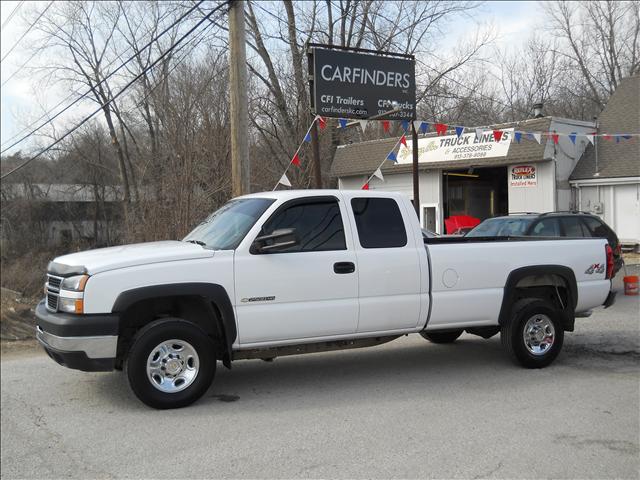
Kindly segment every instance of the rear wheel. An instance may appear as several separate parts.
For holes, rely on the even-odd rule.
[[[441,344],[448,343],[452,343],[459,338],[459,337],[463,332],[463,330],[454,330],[456,331],[436,332],[421,332],[421,335],[426,339],[433,343]]]
[[[564,334],[564,330],[561,319],[561,312],[551,303],[545,300],[537,298],[520,299],[514,306],[511,321],[501,329],[501,342],[507,351],[516,362],[527,368],[543,368],[550,364],[558,355],[562,349]]]
[[[125,363],[125,369],[132,390],[141,401],[154,408],[163,409],[184,407],[199,399],[208,389],[214,377],[216,366],[216,359],[214,343],[208,335],[197,325],[181,319],[170,318],[153,322],[139,331],[135,337]]]

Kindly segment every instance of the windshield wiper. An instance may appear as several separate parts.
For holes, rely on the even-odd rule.
[[[199,245],[205,247],[206,247],[206,243],[199,240],[186,240],[186,242],[187,242]]]

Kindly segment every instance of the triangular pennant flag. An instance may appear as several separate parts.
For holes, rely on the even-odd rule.
[[[521,142],[522,132],[516,131],[514,133],[514,140],[518,143],[520,143]]]
[[[628,134],[619,135],[622,136],[620,137],[626,140],[630,140],[632,137],[633,136]]]
[[[436,128],[437,135],[442,135],[446,134],[448,126],[445,124],[440,123],[436,123],[435,126],[435,130]]]
[[[530,139],[537,141],[537,143],[541,144],[541,137],[542,139],[541,133],[532,132],[528,132],[527,135]]]
[[[455,128],[456,134],[458,138],[461,136],[464,131],[464,127],[462,126],[456,126]]]
[[[310,141],[311,143],[311,136],[310,132],[307,132],[307,133],[304,138],[304,141],[309,143]]]
[[[612,138],[612,136],[608,134],[603,134],[603,138],[606,140],[611,140]]]
[[[290,187],[292,186],[285,172],[277,183]]]
[[[424,134],[428,131],[429,127],[429,123],[427,122],[421,122],[420,129],[423,134]]]
[[[384,179],[380,168],[379,168],[374,172],[373,176],[377,177],[378,178],[382,181],[384,181]]]
[[[390,122],[387,120],[383,120],[382,123],[383,128],[384,132],[388,132],[390,127]]]
[[[556,133],[552,133],[551,136],[554,144],[558,144],[559,139],[559,135]]]
[[[567,136],[569,137],[569,138],[574,145],[575,145],[577,136],[577,132],[573,132]]]
[[[400,139],[400,143],[404,145],[404,146],[408,148],[407,146],[407,142],[406,137],[405,135],[402,135]]]
[[[347,124],[347,119],[344,119],[340,118],[339,121],[339,128],[346,128]]]
[[[394,151],[390,151],[386,158],[388,160],[389,160],[393,162],[397,162],[397,157]]]
[[[422,125],[422,122],[418,120],[414,121],[413,122],[413,127],[415,132],[418,132],[420,129]]]
[[[480,140],[482,137],[484,133],[484,130],[481,128],[476,128],[475,131],[475,138],[476,140]]]
[[[587,134],[585,135],[588,140],[591,144],[594,144],[594,135],[596,134],[590,133],[592,134]]]
[[[321,116],[317,116],[316,119],[317,117],[318,124],[321,130],[323,130],[326,126],[326,120],[325,118]]]
[[[615,135],[616,141],[616,143],[619,143],[620,141],[621,135]]]
[[[498,142],[501,140],[503,133],[503,131],[501,130],[493,130],[494,141]]]
[[[364,132],[368,124],[368,120],[359,120],[360,125],[363,132]]]
[[[361,188],[363,190],[369,190],[369,184],[368,182],[364,184]]]
[[[402,120],[401,124],[403,129],[405,132],[408,131],[410,123],[408,120]]]
[[[291,161],[291,163],[299,167],[300,165],[300,159],[298,154],[297,151]]]

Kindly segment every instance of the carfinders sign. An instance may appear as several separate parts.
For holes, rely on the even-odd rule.
[[[313,69],[313,83],[312,88],[314,113],[321,116],[358,119],[365,119],[382,115],[395,109],[396,111],[381,118],[395,120],[410,120],[415,119],[416,88],[415,83],[415,59],[313,47],[311,53],[313,60],[310,64]]]
[[[508,153],[515,129],[505,129],[499,142],[496,142],[491,131],[487,131],[478,138],[475,133],[463,134],[459,137],[455,135],[422,138],[418,139],[418,159],[420,163],[463,160],[496,157],[505,157]],[[408,141],[407,147],[401,144],[397,157],[400,164],[412,163],[412,142]]]

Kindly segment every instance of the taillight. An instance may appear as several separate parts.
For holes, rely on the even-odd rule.
[[[610,279],[613,278],[614,268],[614,260],[613,251],[608,243],[605,245],[606,257],[607,266],[606,273],[606,279]]]

